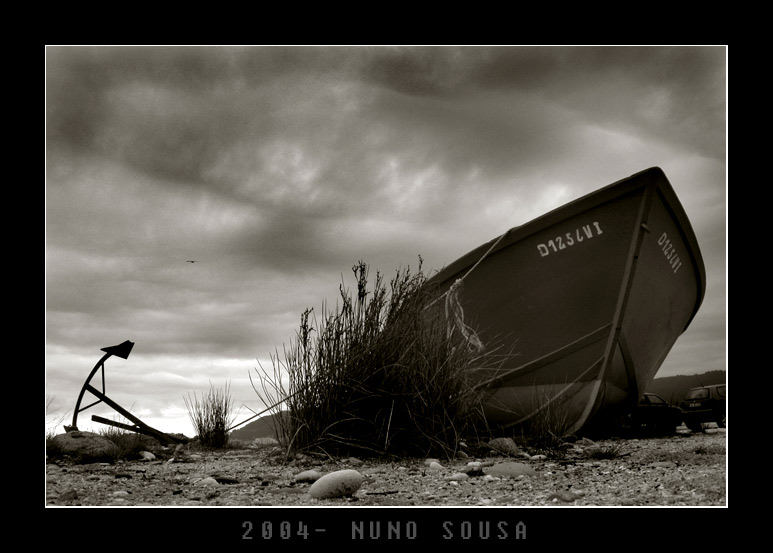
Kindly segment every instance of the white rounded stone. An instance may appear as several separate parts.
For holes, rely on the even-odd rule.
[[[346,469],[327,474],[316,480],[309,490],[311,497],[318,499],[322,499],[349,496],[356,492],[361,486],[363,481],[363,477],[358,471],[351,469]]]

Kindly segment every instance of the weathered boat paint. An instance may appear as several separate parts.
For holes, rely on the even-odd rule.
[[[526,422],[537,416],[564,416],[568,432],[575,432],[625,406],[633,406],[657,372],[670,350],[697,313],[705,292],[705,270],[698,243],[686,213],[662,170],[654,167],[607,186],[509,231],[504,235],[468,253],[429,279],[443,291],[462,278],[463,290],[459,299],[466,321],[489,350],[510,352],[499,366],[478,370],[479,384],[489,389],[484,408],[488,423],[506,427]]]

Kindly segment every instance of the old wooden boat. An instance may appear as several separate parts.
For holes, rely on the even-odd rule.
[[[503,427],[537,422],[560,425],[567,433],[598,427],[636,405],[676,341],[696,315],[705,293],[705,267],[690,221],[662,169],[650,168],[577,199],[474,249],[431,278],[448,300],[453,295],[463,319],[461,336],[493,351],[504,352],[499,361],[477,372],[478,385],[486,389],[484,411],[489,425]]]

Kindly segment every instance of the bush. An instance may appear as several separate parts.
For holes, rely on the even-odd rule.
[[[368,267],[361,261],[352,268],[357,284],[356,297],[340,286],[341,308],[328,314],[323,304],[322,320],[319,327],[310,308],[303,312],[297,337],[280,361],[279,355],[272,356],[273,374],[259,373],[263,394],[257,391],[266,404],[286,410],[288,416],[279,418],[278,438],[289,454],[313,448],[335,454],[392,454],[400,456],[427,455],[454,455],[462,437],[474,431],[481,422],[480,405],[483,391],[473,387],[474,371],[490,362],[493,356],[481,353],[450,333],[448,323],[441,309],[430,309],[440,297],[428,284],[422,272],[420,259],[419,272],[414,274],[408,269],[398,272],[387,289],[381,274],[377,274],[372,291],[368,291]]]
[[[228,384],[221,390],[216,390],[210,383],[210,390],[206,398],[203,393],[201,399],[197,398],[195,391],[193,397],[184,398],[188,413],[198,437],[200,443],[203,447],[216,448],[225,448],[228,444],[228,429],[233,422],[232,411],[233,407]]]

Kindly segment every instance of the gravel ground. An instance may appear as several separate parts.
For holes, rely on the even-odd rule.
[[[504,507],[515,506],[577,507],[588,506],[727,506],[727,430],[714,428],[694,434],[684,429],[672,437],[575,443],[561,459],[512,457],[497,454],[453,460],[438,460],[441,468],[430,468],[427,459],[387,462],[380,460],[302,458],[286,464],[271,447],[209,451],[156,452],[156,459],[108,464],[46,464],[46,507],[111,506],[137,507],[152,506],[210,507],[261,506],[403,507],[456,506]],[[296,481],[294,477],[304,470],[315,470],[323,474],[343,469],[356,469],[365,479],[357,492],[347,498],[315,499],[308,494],[310,483]],[[531,476],[495,477],[485,475],[487,468],[508,460],[526,464],[534,470]],[[471,473],[468,463],[478,461],[484,470]],[[608,459],[599,458],[601,453],[611,453]]]

